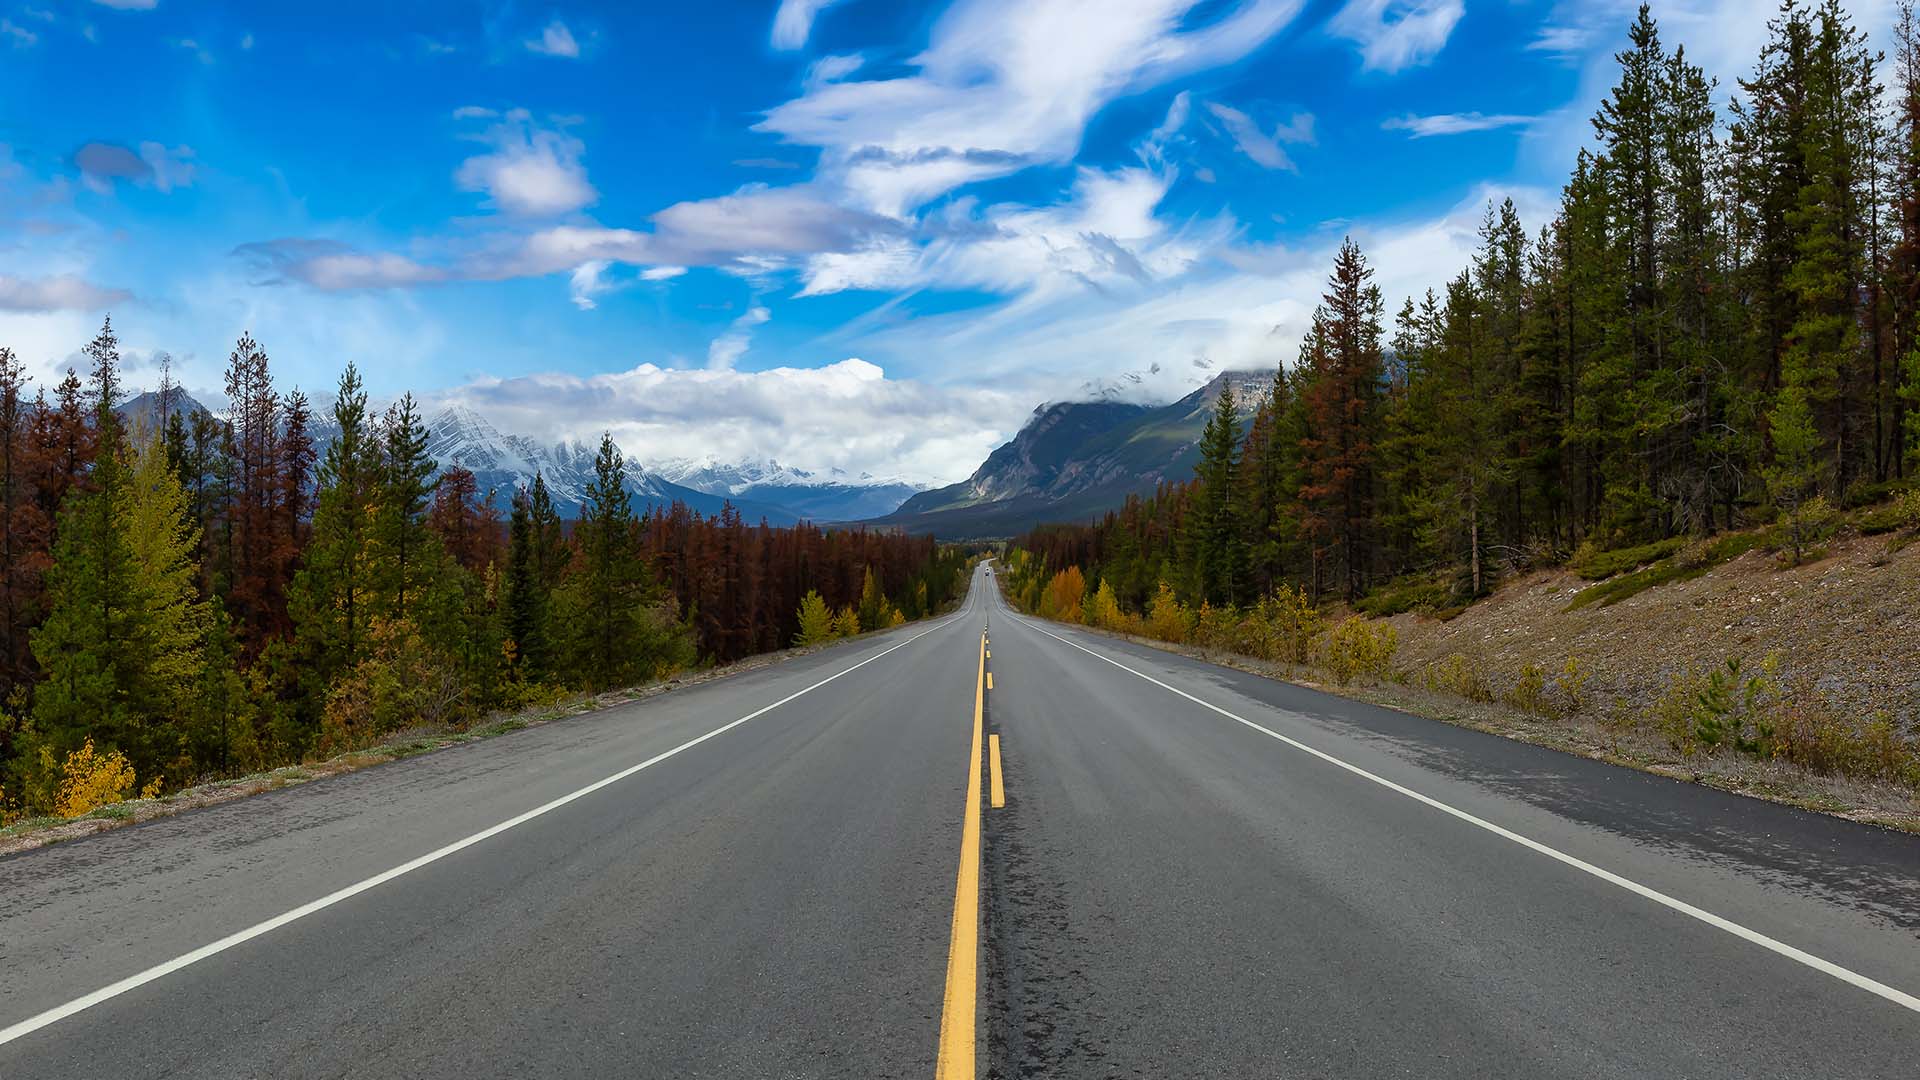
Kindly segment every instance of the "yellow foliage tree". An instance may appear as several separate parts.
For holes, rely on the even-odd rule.
[[[1087,618],[1089,625],[1110,630],[1125,630],[1126,620],[1119,607],[1114,589],[1108,581],[1102,579],[1093,599]]]
[[[1083,603],[1086,591],[1085,579],[1078,566],[1070,566],[1056,574],[1049,580],[1042,603],[1041,616],[1068,622],[1080,622],[1083,618]]]
[[[836,637],[850,637],[858,635],[862,632],[859,616],[852,606],[846,606],[841,609],[834,621],[834,632]]]
[[[1185,643],[1190,633],[1193,621],[1191,612],[1180,603],[1171,586],[1164,580],[1158,583],[1156,594],[1149,606],[1147,630],[1152,637],[1172,643]]]
[[[61,780],[54,811],[61,817],[77,817],[100,807],[125,800],[134,787],[135,775],[132,766],[118,750],[110,750],[103,754],[95,750],[92,740],[88,737],[81,748],[69,754],[61,771]],[[42,754],[50,759],[52,752],[43,748]]]

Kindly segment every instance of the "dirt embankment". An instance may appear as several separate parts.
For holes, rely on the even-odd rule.
[[[1565,570],[1534,573],[1512,582],[1448,622],[1409,613],[1388,620],[1399,632],[1398,664],[1414,670],[1458,652],[1470,658],[1497,692],[1511,687],[1529,662],[1553,675],[1573,656],[1592,674],[1586,688],[1598,709],[1648,710],[1688,665],[1705,670],[1737,657],[1752,669],[1771,653],[1778,656],[1780,682],[1795,696],[1813,695],[1829,709],[1865,715],[1884,714],[1912,733],[1920,723],[1920,542],[1891,553],[1885,537],[1836,539],[1821,560],[1782,570],[1775,556],[1756,549],[1695,579],[1658,585],[1611,605],[1567,610],[1576,595],[1594,585]]]

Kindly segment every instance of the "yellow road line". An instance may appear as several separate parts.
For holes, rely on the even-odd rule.
[[[990,803],[993,808],[1004,808],[1005,796],[1001,760],[1000,737],[997,733],[989,736],[990,788]]]
[[[979,929],[981,802],[980,763],[982,754],[986,647],[986,636],[981,637],[961,849],[956,886],[945,993],[937,1055],[936,1080],[976,1080],[975,1058]]]

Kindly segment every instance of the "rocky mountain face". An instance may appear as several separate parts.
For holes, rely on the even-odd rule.
[[[1225,372],[1181,400],[1158,408],[1105,401],[1043,405],[1014,439],[994,451],[967,481],[918,494],[874,523],[953,539],[1006,538],[1041,523],[1089,520],[1121,505],[1129,494],[1150,494],[1160,483],[1190,480],[1199,457],[1198,442],[1222,390],[1230,384],[1241,401],[1248,402],[1268,392],[1273,372]]]

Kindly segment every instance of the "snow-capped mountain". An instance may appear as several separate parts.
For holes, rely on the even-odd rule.
[[[598,446],[570,440],[546,445],[522,435],[504,435],[476,411],[463,406],[449,406],[430,419],[428,451],[443,470],[457,464],[473,472],[481,490],[493,489],[502,503],[516,487],[530,486],[536,473],[542,475],[562,516],[575,516],[593,478]],[[719,495],[677,484],[628,456],[625,463],[626,483],[637,513],[678,502],[703,515],[717,514],[729,500],[749,523],[764,519],[772,525],[792,524],[806,514],[756,498]]]
[[[656,463],[652,471],[670,482],[712,495],[779,505],[807,519],[826,521],[860,520],[890,513],[922,488],[901,479],[835,469],[813,471],[789,467],[772,460],[729,463],[691,459],[677,459]]]
[[[765,461],[737,464],[677,459],[651,466],[628,456],[625,463],[626,482],[637,514],[678,502],[703,515],[715,515],[730,501],[747,522],[789,525],[801,520],[827,522],[860,520],[888,514],[921,488],[901,480],[833,470],[812,472]],[[505,512],[514,489],[531,485],[536,472],[543,476],[561,515],[575,517],[594,474],[598,444],[570,441],[547,444],[523,435],[504,434],[474,409],[454,404],[430,417],[428,451],[443,471],[457,464],[474,472],[480,491],[494,491],[497,505]],[[158,428],[161,411],[158,394],[144,393],[121,405],[121,412],[135,427]],[[336,433],[328,400],[313,402],[309,431],[320,453]],[[170,409],[191,414],[207,410],[182,392],[171,399]]]

